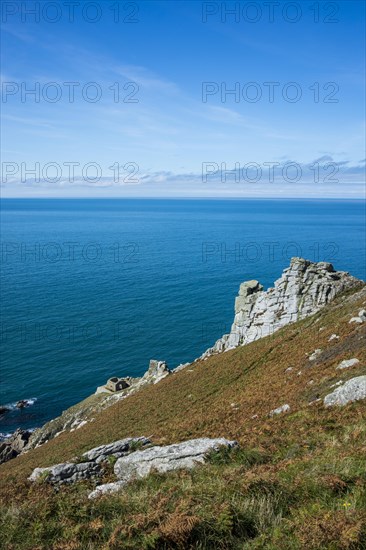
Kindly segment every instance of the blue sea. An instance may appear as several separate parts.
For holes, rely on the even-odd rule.
[[[0,404],[10,406],[12,410],[0,417],[0,432],[7,435],[18,427],[34,429],[92,393],[112,375],[143,375],[151,358],[166,360],[171,368],[196,358],[231,327],[234,299],[241,281],[256,278],[267,288],[278,278],[292,256],[301,256],[314,261],[330,261],[337,267],[365,280],[365,203],[361,201],[275,200],[166,200],[5,199],[1,209],[1,303],[2,339]],[[19,410],[13,405],[20,399],[29,400],[26,408]]]

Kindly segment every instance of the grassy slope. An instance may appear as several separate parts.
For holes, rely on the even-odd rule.
[[[70,434],[63,434],[43,446],[0,467],[0,499],[3,504],[3,540],[6,548],[137,548],[188,548],[351,549],[366,548],[366,457],[365,402],[355,403],[343,408],[324,409],[321,402],[309,405],[310,401],[329,392],[330,384],[366,373],[365,327],[347,322],[365,303],[366,296],[364,292],[356,298],[351,294],[339,298],[329,307],[312,317],[283,329],[272,336],[198,363],[120,402],[97,416],[94,422]],[[213,458],[210,464],[189,473],[183,472],[163,476],[153,475],[144,481],[135,482],[123,493],[91,503],[84,498],[91,484],[80,484],[56,493],[46,485],[30,486],[26,479],[35,466],[45,466],[67,460],[95,446],[128,436],[148,435],[157,443],[170,443],[201,436],[236,438],[241,445],[241,451]],[[339,361],[356,356],[361,363],[345,371],[335,370]],[[291,406],[291,413],[270,419],[267,412],[285,403]],[[324,351],[317,361],[309,363],[307,357],[317,347]],[[341,339],[327,342],[332,333],[338,334]]]

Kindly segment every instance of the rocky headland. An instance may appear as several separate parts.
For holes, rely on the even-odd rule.
[[[315,263],[295,256],[291,261],[290,266],[284,270],[281,277],[275,281],[274,286],[265,291],[262,285],[256,280],[245,281],[240,285],[239,293],[235,301],[235,317],[229,334],[225,334],[215,344],[201,356],[205,358],[215,353],[220,353],[251,342],[272,334],[284,326],[302,319],[314,314],[331,301],[338,294],[363,283],[347,272],[336,271],[331,263],[323,262]]]

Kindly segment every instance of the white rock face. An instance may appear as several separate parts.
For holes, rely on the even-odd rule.
[[[238,444],[234,441],[229,441],[223,438],[214,439],[204,438],[200,438],[173,445],[152,447],[144,450],[135,452],[122,458],[118,459],[114,467],[114,471],[117,477],[121,480],[128,481],[133,478],[141,478],[146,476],[154,469],[161,473],[173,470],[184,468],[191,469],[198,463],[204,463],[208,452],[224,447],[232,448]]]
[[[218,450],[222,447],[231,448],[237,446],[237,442],[227,440],[223,438],[212,439],[206,438],[200,438],[173,445],[152,447],[141,451],[137,451],[118,459],[114,467],[114,471],[119,481],[112,483],[101,485],[88,495],[90,500],[103,494],[115,492],[122,488],[126,484],[133,479],[146,477],[153,470],[163,473],[173,470],[182,469],[191,469],[200,463],[204,463],[210,451]]]
[[[239,294],[235,302],[235,315],[230,334],[224,336],[216,342],[214,346],[204,353],[202,358],[246,344],[263,337],[271,334],[286,325],[304,318],[315,313],[333,299],[339,293],[362,282],[345,272],[334,270],[332,264],[324,262],[314,263],[301,258],[292,258],[289,268],[284,270],[282,276],[274,283],[274,287],[264,291],[262,285],[257,281],[248,281],[240,285]]]
[[[339,406],[343,406],[351,402],[366,399],[366,376],[359,376],[349,380],[330,394],[327,395],[324,399],[324,405],[327,407],[338,405]]]
[[[344,360],[335,368],[340,369],[345,369],[353,366],[359,363],[359,361],[357,358],[353,358],[348,360]]]
[[[269,416],[273,417],[272,416],[287,412],[290,410],[290,406],[287,404],[285,404],[281,406],[271,411],[270,410]]]

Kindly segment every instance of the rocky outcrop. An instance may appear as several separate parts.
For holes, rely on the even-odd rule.
[[[360,400],[366,399],[366,376],[361,376],[350,379],[346,382],[324,398],[324,405],[327,407],[338,405],[339,406],[343,406],[349,403]]]
[[[114,466],[114,472],[118,481],[98,486],[88,497],[92,498],[107,493],[114,492],[133,479],[146,477],[153,470],[163,473],[171,470],[182,469],[190,469],[198,464],[206,461],[209,452],[218,450],[222,447],[231,448],[237,446],[237,442],[227,440],[223,438],[214,439],[204,438],[192,440],[167,446],[156,446],[136,451],[136,446],[144,446],[150,444],[150,440],[144,436],[136,438],[128,438],[91,449],[83,454],[80,461],[68,462],[42,468],[35,468],[28,479],[33,482],[38,481],[43,481],[53,485],[68,484],[99,477],[103,474],[102,462],[106,461],[109,457],[114,456],[117,460]]]
[[[100,466],[94,462],[83,462],[81,463],[64,463],[46,468],[35,468],[29,478],[29,481],[37,481],[41,480],[54,485],[72,483],[100,476],[102,472],[102,470]]]
[[[119,479],[127,482],[134,478],[141,478],[147,476],[153,469],[161,473],[182,468],[189,469],[193,468],[198,463],[204,463],[206,459],[207,454],[211,451],[217,450],[221,447],[231,448],[238,444],[234,441],[229,441],[223,438],[212,439],[206,438],[201,438],[187,441],[177,444],[165,446],[157,446],[135,452],[122,458],[118,459],[114,467],[114,472]]]
[[[338,294],[348,289],[363,283],[346,272],[335,271],[332,264],[324,262],[314,263],[301,258],[292,258],[289,268],[285,269],[281,277],[274,283],[274,287],[264,291],[263,286],[257,281],[253,280],[245,282],[240,285],[239,294],[235,301],[235,315],[230,334],[225,335],[215,343],[215,345],[204,353],[202,358],[246,344],[258,339],[269,335],[286,325],[297,321],[315,313],[329,302]]]
[[[26,446],[31,435],[31,432],[18,429],[13,433],[11,437],[4,441],[0,443],[0,464],[18,456],[22,452]]]
[[[121,440],[115,442],[110,444],[97,447],[90,450],[83,454],[82,457],[90,461],[94,461],[98,463],[102,462],[108,459],[108,457],[113,456],[117,458],[124,456],[130,452],[137,447],[142,447],[147,445],[151,443],[149,439],[145,437],[139,437],[137,438],[128,438]]]
[[[141,451],[137,451],[117,460],[113,470],[118,480],[117,482],[105,484],[98,487],[90,493],[89,498],[94,498],[103,494],[116,492],[133,479],[146,477],[153,471],[164,473],[172,470],[183,469],[191,469],[197,465],[206,461],[208,453],[212,451],[216,451],[223,447],[230,448],[237,446],[237,442],[227,440],[223,438],[214,439],[204,438],[187,441],[182,443],[165,446],[156,446]]]
[[[128,438],[94,448],[84,453],[79,461],[74,461],[43,468],[35,468],[28,480],[35,481],[42,480],[54,485],[66,483],[72,483],[100,476],[103,471],[100,464],[112,457],[117,459],[126,455],[134,451],[138,447],[142,447],[150,443],[149,439],[145,437],[139,437],[135,438]]]

